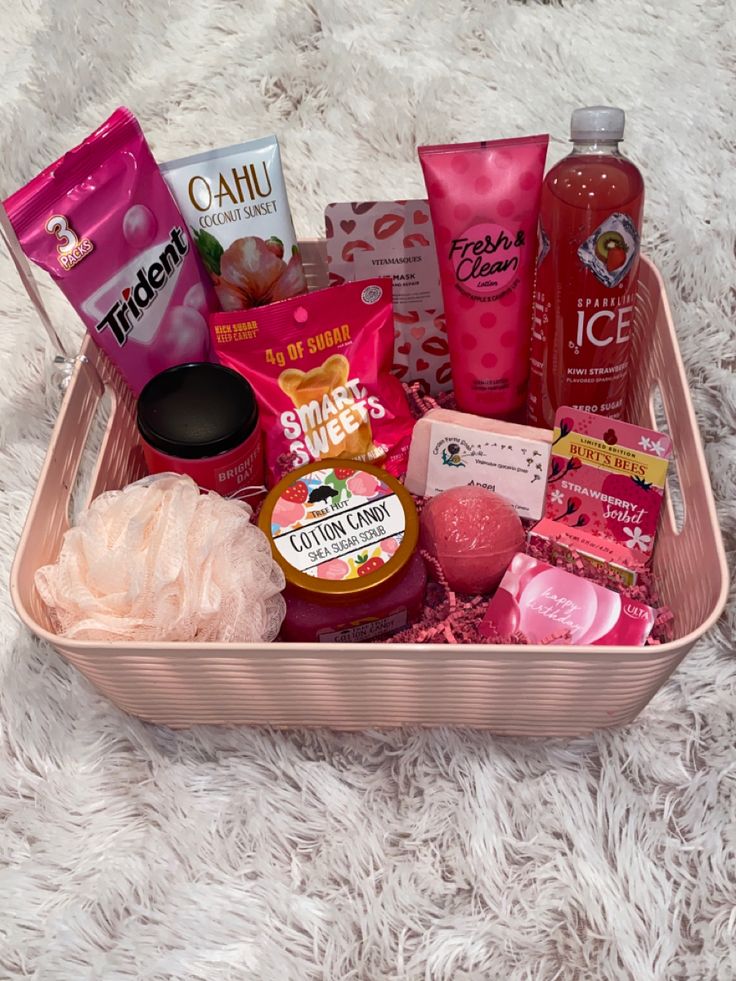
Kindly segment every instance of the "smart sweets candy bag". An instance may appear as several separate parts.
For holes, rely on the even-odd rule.
[[[213,347],[220,362],[239,371],[252,384],[258,398],[266,444],[267,465],[272,483],[288,471],[313,460],[343,458],[376,463],[394,475],[404,474],[413,423],[401,383],[390,373],[393,355],[393,317],[390,278],[377,278],[316,291],[269,306],[232,313],[218,313],[210,316]]]

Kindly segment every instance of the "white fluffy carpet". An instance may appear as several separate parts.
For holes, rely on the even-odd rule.
[[[736,977],[736,677],[733,607],[631,728],[566,743],[530,744],[470,732],[294,733],[207,730],[173,734],[122,716],[52,652],[22,630],[5,595],[1,610],[0,883],[0,978],[46,981],[400,979],[637,979],[730,979]],[[730,553],[736,537],[736,384],[734,380],[734,80],[736,11],[731,0],[570,0],[547,4],[509,0],[310,1],[21,0],[5,6],[0,51],[0,191],[8,193],[93,129],[121,102],[135,109],[161,159],[276,131],[281,139],[297,227],[301,235],[318,234],[328,200],[421,194],[423,186],[414,149],[417,143],[552,131],[552,158],[562,155],[569,111],[578,103],[612,102],[628,108],[627,146],[648,177],[646,245],[667,278]],[[55,393],[43,383],[50,351],[6,257],[0,265],[2,575],[5,580],[58,407]],[[71,336],[81,329],[52,286],[43,290]]]

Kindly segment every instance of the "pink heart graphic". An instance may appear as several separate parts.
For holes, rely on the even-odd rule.
[[[356,222],[351,220],[343,220],[339,223],[341,228],[345,233],[350,234],[354,230],[356,226]]]
[[[423,371],[427,370],[430,366],[428,362],[422,358],[418,358],[416,362],[416,366],[418,370]]]
[[[397,347],[397,352],[403,355],[407,355],[411,349],[411,345],[407,342]]]
[[[422,327],[412,327],[410,331],[411,336],[418,340],[424,337],[426,332],[426,328]]]
[[[429,220],[429,216],[426,213],[419,210],[416,210],[413,215],[413,219],[414,223],[418,225],[425,223]]]

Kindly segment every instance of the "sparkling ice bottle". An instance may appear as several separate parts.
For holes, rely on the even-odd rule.
[[[644,183],[638,168],[620,153],[618,145],[624,134],[624,110],[610,107],[576,108],[571,118],[572,153],[556,164],[545,177],[540,214],[540,248],[535,295],[528,414],[530,423],[551,428],[558,405],[566,405],[616,418],[622,417],[625,410],[629,351],[638,278],[640,232],[644,195]]]

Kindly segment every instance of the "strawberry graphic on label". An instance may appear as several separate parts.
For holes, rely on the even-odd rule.
[[[285,500],[297,504],[304,504],[308,500],[309,492],[306,484],[302,481],[298,481],[285,489],[281,496]]]
[[[620,211],[608,216],[598,227],[580,246],[577,251],[578,256],[584,266],[605,286],[611,288],[618,285],[630,272],[638,254],[639,242],[638,230],[630,216]]]
[[[620,268],[626,262],[627,252],[625,248],[615,246],[609,249],[605,260],[607,269],[612,272]]]
[[[346,480],[355,474],[355,469],[335,467],[334,472],[336,477],[341,481]]]
[[[613,272],[623,266],[627,259],[628,249],[624,238],[618,231],[607,231],[599,236],[595,246],[595,251],[597,255],[605,264],[609,272]]]
[[[378,570],[385,564],[383,559],[379,557],[374,557],[370,558],[365,554],[356,556],[357,572],[358,576],[366,576]]]

